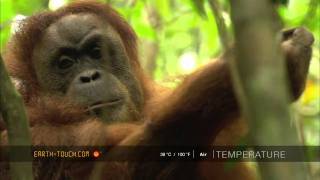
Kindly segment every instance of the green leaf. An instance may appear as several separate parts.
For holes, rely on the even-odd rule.
[[[289,1],[287,0],[272,0],[270,1],[274,4],[284,5],[287,5]]]
[[[205,1],[203,0],[191,0],[191,3],[196,12],[203,18],[207,18],[207,15],[205,9]]]

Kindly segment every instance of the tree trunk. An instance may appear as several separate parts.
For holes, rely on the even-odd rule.
[[[279,37],[277,38],[278,25],[274,15],[273,9],[268,0],[262,0],[258,2],[255,0],[231,0],[231,12],[235,35],[236,44],[236,60],[231,63],[232,76],[236,89],[238,98],[241,105],[242,111],[249,124],[250,128],[249,136],[250,144],[257,145],[278,145],[282,146],[291,145],[299,145],[296,129],[290,125],[289,100],[288,84],[286,74],[284,61],[280,51]],[[258,163],[258,165],[262,179],[271,180],[287,179],[294,180],[299,180],[306,179],[305,174],[305,166],[301,163],[279,163],[271,162],[269,163]]]
[[[9,150],[9,158],[11,159],[17,156],[17,152],[26,156],[31,156],[31,141],[30,134],[28,128],[28,123],[26,113],[21,95],[17,92],[10,79],[5,68],[3,61],[0,54],[0,107],[2,115],[6,125],[8,134]],[[32,162],[10,162],[10,172],[12,180],[29,180],[33,179],[32,172]],[[29,151],[24,147],[23,150],[18,151],[18,146],[30,146]]]

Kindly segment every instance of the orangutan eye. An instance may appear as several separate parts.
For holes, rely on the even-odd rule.
[[[91,48],[89,52],[89,56],[95,59],[99,59],[102,57],[101,48],[99,46],[95,46]]]
[[[66,56],[61,56],[58,63],[58,68],[61,69],[67,69],[73,66],[74,62],[74,59],[70,58],[72,57]]]

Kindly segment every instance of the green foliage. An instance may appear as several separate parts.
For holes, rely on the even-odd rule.
[[[0,20],[1,26],[0,40],[0,44],[1,50],[3,50],[3,46],[7,40],[8,36],[8,35],[10,32],[10,23],[11,18],[15,15],[15,12],[13,10],[13,5],[12,1],[4,0],[0,0]]]
[[[285,5],[289,3],[287,2],[290,0],[271,0],[272,3],[277,4]]]
[[[41,10],[47,8],[45,1],[41,0],[33,0],[31,4],[29,1],[23,0],[0,0],[0,11],[1,9],[0,21],[1,27],[0,42],[1,52],[4,48],[4,46],[8,39],[10,32],[11,28],[10,26],[12,22],[14,17],[19,14],[22,15],[27,16],[31,15],[36,12]]]
[[[204,0],[191,0],[193,7],[198,14],[203,17],[206,17],[207,14],[206,13],[204,5]]]

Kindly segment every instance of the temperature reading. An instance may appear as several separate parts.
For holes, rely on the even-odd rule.
[[[179,152],[178,155],[179,157],[183,157],[190,156],[192,154],[189,152]]]

